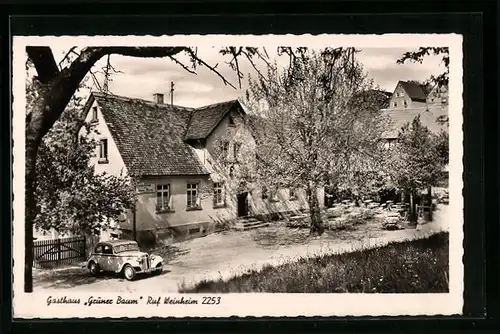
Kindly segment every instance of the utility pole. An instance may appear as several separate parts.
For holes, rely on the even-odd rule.
[[[137,241],[137,236],[136,219],[136,203],[134,203],[133,208],[133,240],[136,241]]]
[[[171,81],[171,87],[170,91],[171,101],[171,105],[173,105],[174,91],[174,83],[175,82]]]

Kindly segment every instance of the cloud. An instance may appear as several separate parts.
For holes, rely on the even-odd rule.
[[[392,92],[399,80],[416,80],[423,81],[430,78],[431,75],[437,75],[446,70],[441,62],[441,56],[429,56],[421,63],[407,62],[403,64],[397,64],[397,60],[405,53],[414,49],[402,48],[365,48],[357,55],[357,59],[363,64],[365,70],[370,78],[374,80],[375,85],[378,85],[382,89]]]
[[[196,107],[237,98],[243,95],[248,86],[248,74],[255,78],[257,74],[254,68],[246,61],[240,61],[240,70],[246,75],[242,80],[242,87],[239,89],[237,76],[227,63],[229,57],[224,57],[218,51],[219,47],[199,49],[198,54],[204,61],[213,66],[217,65],[217,70],[229,81],[238,88],[236,89],[224,84],[223,80],[216,74],[204,66],[196,68],[197,75],[188,72],[169,58],[140,58],[111,55],[111,61],[115,68],[124,73],[113,75],[110,89],[114,94],[151,100],[154,93],[165,93],[165,100],[169,101],[171,80],[175,82],[174,103],[180,105]],[[384,48],[362,48],[356,56],[362,64],[369,77],[373,79],[375,84],[388,91],[392,91],[399,80],[424,80],[443,71],[440,57],[428,57],[422,64],[408,63],[401,65],[396,63],[403,53],[412,50],[404,48]],[[177,59],[185,64],[189,65],[189,58],[185,55],[177,55]],[[261,61],[258,66],[260,70],[265,71],[265,64]],[[101,60],[97,67],[103,66],[105,62]],[[280,56],[279,63],[283,62]]]

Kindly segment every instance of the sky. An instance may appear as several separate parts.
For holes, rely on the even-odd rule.
[[[242,80],[242,86],[240,90],[235,72],[227,64],[228,56],[222,56],[219,52],[220,47],[206,47],[198,50],[198,56],[211,65],[218,64],[217,68],[225,78],[239,89],[225,85],[221,79],[214,73],[203,67],[197,69],[197,74],[191,74],[173,61],[167,58],[140,58],[111,55],[110,61],[114,68],[121,72],[112,75],[109,85],[110,92],[117,95],[152,100],[154,93],[164,93],[166,102],[170,102],[170,83],[174,81],[174,104],[189,107],[197,107],[234,99],[243,96],[248,85],[248,74],[255,78],[256,72],[248,61],[242,60],[240,64],[241,69],[245,76]],[[380,89],[392,92],[399,80],[424,80],[445,70],[440,57],[427,57],[422,64],[408,63],[401,65],[396,63],[403,53],[414,49],[404,48],[375,48],[360,48],[357,58],[363,66],[368,75]],[[67,47],[51,47],[58,63],[68,51]],[[288,60],[285,56],[278,56],[275,51],[267,49],[269,55],[271,59],[283,64]],[[106,63],[105,57],[94,66],[94,71],[99,71]],[[189,65],[185,56],[179,55],[177,59]],[[261,62],[257,64],[261,70],[265,68],[265,63]],[[98,79],[102,82],[102,76],[97,74]],[[92,79],[87,82],[92,85]]]

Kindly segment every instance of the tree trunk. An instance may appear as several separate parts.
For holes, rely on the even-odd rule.
[[[414,190],[412,189],[410,189],[410,201],[409,218],[410,222],[415,223],[417,220],[417,216],[415,208],[414,197]]]
[[[46,126],[46,113],[48,109],[42,94],[48,94],[41,85],[39,91],[41,96],[32,108],[32,110],[26,120],[26,124],[25,135],[26,139],[25,148],[25,230],[25,250],[24,273],[24,290],[29,293],[33,291],[32,266],[33,268],[33,233],[34,221],[36,217],[37,207],[35,194],[37,177],[36,172],[36,163],[38,151],[40,145],[43,137],[48,130],[44,130]]]
[[[428,186],[427,189],[427,197],[428,197],[427,201],[430,208],[429,209],[429,221],[431,221],[433,220],[432,215],[433,217],[433,211],[432,194],[432,186]]]
[[[25,169],[26,167],[25,204],[25,247],[24,280],[24,291],[29,293],[33,291],[32,269],[33,265],[33,224],[36,214],[36,201],[35,197],[36,179],[36,160],[38,144],[27,140],[26,145],[26,162]]]
[[[311,235],[322,235],[324,231],[324,226],[322,221],[318,198],[317,193],[317,189],[316,184],[310,183],[306,190],[306,193],[309,206],[311,223],[310,232]]]

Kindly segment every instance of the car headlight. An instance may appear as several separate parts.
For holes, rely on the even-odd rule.
[[[157,257],[155,255],[151,255],[151,260],[153,260]]]
[[[143,261],[143,258],[139,256],[140,257],[137,257],[136,261],[140,263],[141,262]]]

